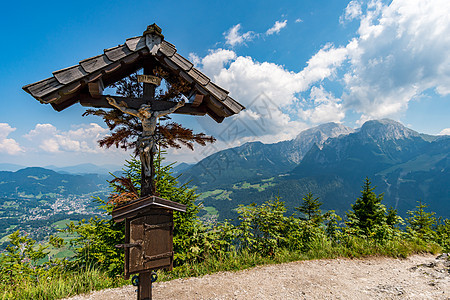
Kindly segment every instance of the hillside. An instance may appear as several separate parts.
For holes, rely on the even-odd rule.
[[[311,191],[322,200],[324,210],[333,209],[342,215],[346,211],[359,195],[364,178],[369,177],[375,186],[377,194],[384,193],[384,204],[398,209],[402,216],[415,207],[417,201],[421,200],[429,205],[429,209],[444,217],[450,217],[450,136],[426,136],[410,129],[395,121],[385,119],[366,122],[360,129],[354,131],[345,127],[331,123],[319,126],[300,133],[296,139],[275,144],[252,143],[219,152],[208,157],[186,171],[181,178],[191,180],[203,194],[200,199],[207,209],[202,212],[207,216],[217,210],[219,220],[236,217],[234,209],[240,204],[260,203],[279,195],[286,203],[290,212],[300,203],[301,197]],[[214,166],[221,166],[214,170]]]
[[[97,206],[93,201],[92,196],[99,196],[104,197],[109,191],[108,179],[110,175],[87,174],[83,175],[63,174],[43,168],[31,167],[12,172],[8,171],[0,171],[0,252],[6,245],[6,236],[19,228],[23,231],[29,233],[32,238],[41,241],[51,234],[60,234],[56,231],[70,220],[75,220],[87,219],[100,213]]]
[[[108,176],[104,175],[92,174],[81,175],[63,174],[47,169],[36,167],[31,167],[18,170],[17,172],[0,171],[0,196],[29,195],[35,195],[53,193],[64,195],[75,194],[82,194],[94,192],[105,187]]]
[[[194,185],[198,186],[203,190],[225,186],[245,180],[257,180],[263,178],[267,178],[288,172],[298,164],[313,145],[321,145],[329,138],[347,134],[354,131],[350,128],[336,123],[327,123],[301,132],[295,139],[272,144],[264,144],[260,142],[255,142],[247,143],[239,147],[223,150],[209,156],[182,173],[180,180],[185,182],[189,181]]]

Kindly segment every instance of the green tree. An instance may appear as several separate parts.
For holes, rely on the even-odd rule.
[[[91,219],[69,224],[66,231],[78,235],[71,243],[75,248],[76,253],[75,262],[82,265],[95,265],[108,272],[112,276],[123,273],[123,250],[115,248],[116,244],[124,243],[124,222],[117,223],[110,219],[96,217]],[[161,197],[173,201],[187,205],[186,213],[174,212],[174,247],[175,257],[174,264],[178,265],[197,258],[198,254],[192,248],[197,245],[199,235],[202,231],[197,217],[198,207],[195,203],[197,196],[194,189],[189,188],[185,185],[180,185],[176,177],[172,175],[172,165],[161,166],[162,157],[155,160],[157,175],[157,191]],[[134,158],[126,162],[122,178],[128,178],[138,194],[140,190],[140,170],[141,166],[140,161]],[[114,194],[119,194],[125,190],[129,190],[129,187],[123,186],[124,180],[113,180],[111,184]],[[104,211],[106,216],[110,215],[114,206],[103,199],[98,198],[94,199]]]
[[[297,210],[305,216],[305,217],[301,218],[308,221],[311,221],[317,225],[323,222],[324,218],[321,212],[320,208],[323,203],[319,202],[319,197],[315,198],[313,195],[313,193],[309,192],[302,199],[302,203],[299,207],[295,207],[296,211]]]
[[[393,228],[399,224],[404,224],[403,219],[398,215],[398,211],[392,207],[391,207],[387,210],[386,219],[386,224],[392,227]]]
[[[436,228],[435,233],[436,231],[436,236],[435,241],[442,247],[444,252],[450,252],[450,219],[447,219],[443,220],[439,218]]]
[[[411,234],[416,234],[422,239],[429,241],[433,240],[435,236],[435,231],[434,233],[433,228],[437,223],[434,212],[426,212],[427,205],[418,200],[418,204],[414,211],[408,211],[407,214],[409,216],[407,219],[408,224],[407,229]]]
[[[381,226],[386,224],[386,207],[381,203],[383,199],[383,194],[377,195],[374,192],[375,187],[371,187],[371,181],[366,177],[361,193],[361,197],[357,198],[356,203],[351,205],[352,211],[346,213],[348,219],[346,223],[350,228],[355,229],[361,233],[367,235],[373,233],[377,226]]]
[[[285,203],[278,198],[268,201],[259,206],[253,204],[245,206],[240,205],[237,210],[239,215],[238,219],[239,223],[237,226],[237,238],[240,246],[239,249],[246,249],[252,252],[256,252],[262,255],[274,255],[277,249],[286,246],[286,242],[289,235],[288,229],[289,227],[289,218],[283,215],[286,212]]]
[[[28,237],[28,234],[21,235],[19,229],[9,236],[9,244],[6,248],[6,253],[0,253],[0,286],[5,284],[12,285],[18,284],[23,278],[23,276],[27,276],[37,278],[41,269],[37,268],[37,262],[42,259],[48,254],[44,251],[48,246],[45,247],[40,244],[36,247],[36,241]]]

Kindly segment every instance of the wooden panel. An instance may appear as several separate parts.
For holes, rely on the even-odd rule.
[[[181,68],[185,71],[186,71],[190,70],[193,66],[193,64],[188,60],[177,53],[176,53],[171,57],[168,59],[171,61]]]
[[[94,57],[80,61],[80,64],[85,71],[89,73],[91,73],[103,68],[112,63],[107,57],[107,56],[102,54],[95,57]]]
[[[232,112],[236,114],[238,113],[245,108],[245,107],[240,104],[237,102],[232,98],[228,96],[227,96],[225,100],[223,100],[223,102]]]
[[[153,209],[145,216],[134,219],[130,221],[130,243],[142,243],[141,247],[133,247],[129,249],[129,274],[138,273],[147,270],[152,270],[162,268],[171,268],[173,256],[173,216],[171,211],[162,209]],[[170,224],[172,226],[164,226]]]
[[[168,42],[163,40],[160,47],[159,51],[166,56],[169,57],[173,56],[176,52],[177,51],[174,45]]]
[[[134,52],[146,47],[146,40],[145,36],[139,36],[141,37],[137,37],[131,38],[126,40],[126,45],[129,49],[130,50]]]
[[[49,94],[57,90],[62,87],[64,86],[53,77],[51,77],[29,85],[23,87],[24,90],[28,92],[34,97],[39,98]]]
[[[53,72],[53,74],[58,81],[63,84],[68,84],[76,80],[78,80],[89,74],[86,72],[78,65],[71,67]]]
[[[206,90],[217,99],[220,100],[225,100],[227,96],[228,93],[229,92],[219,87],[215,84],[213,82],[209,82],[205,87]]]
[[[114,61],[114,62],[119,60],[132,53],[134,52],[130,51],[126,45],[120,45],[118,46],[113,48],[107,49],[104,50],[104,54],[108,57],[109,60]]]
[[[210,79],[205,75],[201,72],[195,68],[192,68],[192,69],[188,71],[189,76],[191,76],[195,81],[204,86],[208,84],[210,81]]]
[[[114,221],[119,222],[126,218],[131,218],[135,217],[140,213],[146,209],[154,210],[156,206],[157,207],[184,212],[186,211],[186,205],[185,205],[155,196],[146,196],[138,199],[127,203],[121,206],[115,207],[112,212],[112,217]]]

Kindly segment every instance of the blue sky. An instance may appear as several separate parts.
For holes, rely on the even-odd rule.
[[[22,86],[51,76],[53,71],[77,64],[80,60],[100,54],[105,49],[124,43],[127,38],[143,34],[146,26],[155,22],[162,28],[166,40],[174,44],[180,54],[190,59],[215,82],[230,91],[232,97],[248,108],[244,111],[218,125],[206,117],[176,116],[173,120],[219,138],[214,146],[189,150],[169,151],[168,161],[195,162],[217,150],[251,141],[275,142],[293,138],[304,129],[326,122],[339,122],[351,127],[358,127],[366,120],[388,117],[397,120],[417,131],[430,134],[450,134],[450,17],[450,4],[449,0],[417,1],[309,1],[65,1],[27,1],[3,3],[1,58],[0,163],[15,163],[30,166],[58,165],[63,166],[89,162],[99,164],[122,164],[130,155],[119,150],[98,148],[95,141],[107,133],[106,126],[97,117],[81,117],[85,109],[77,104],[59,113],[47,105],[43,105],[22,90]]]

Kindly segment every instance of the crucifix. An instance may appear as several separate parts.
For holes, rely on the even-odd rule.
[[[112,97],[106,97],[109,104],[125,113],[138,117],[141,122],[143,130],[141,135],[138,139],[137,146],[141,162],[142,169],[141,182],[141,195],[156,194],[156,189],[154,179],[155,172],[153,162],[153,158],[157,151],[157,142],[156,129],[158,118],[162,117],[174,112],[185,104],[184,100],[176,103],[173,107],[166,110],[152,110],[151,104],[142,104],[138,110],[129,108],[123,103],[118,104],[116,100]]]
[[[58,112],[77,103],[87,107],[115,109],[138,118],[142,126],[142,132],[138,138],[136,145],[141,161],[141,193],[140,198],[115,207],[112,212],[112,219],[117,222],[125,221],[125,243],[116,246],[125,249],[124,272],[127,279],[133,274],[139,274],[137,300],[151,299],[151,271],[159,269],[173,269],[173,211],[184,212],[187,206],[156,196],[153,162],[158,140],[156,133],[158,119],[171,113],[186,114],[200,116],[207,115],[220,124],[225,118],[239,113],[244,107],[228,95],[227,91],[215,84],[188,60],[178,53],[174,45],[164,40],[161,30],[156,24],[152,24],[139,36],[127,39],[124,44],[104,50],[103,54],[88,58],[71,67],[55,71],[51,77],[27,85],[22,88],[43,104],[49,104]],[[155,68],[161,68],[173,80],[187,83],[187,90],[182,92],[184,100],[177,102],[155,99],[155,91],[162,79],[152,75]],[[103,95],[104,88],[110,86],[143,68],[144,75],[139,75],[143,86],[143,97],[124,97]]]

